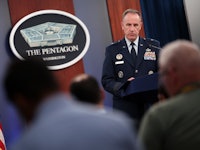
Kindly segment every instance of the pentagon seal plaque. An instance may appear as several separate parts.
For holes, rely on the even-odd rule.
[[[56,70],[65,68],[70,66],[74,64],[80,60],[85,54],[89,48],[90,40],[89,32],[87,28],[81,20],[75,16],[69,13],[63,11],[55,10],[43,10],[34,12],[24,17],[18,21],[11,31],[9,41],[11,49],[13,53],[18,59],[22,60],[26,59],[30,57],[36,57],[36,58],[46,62],[47,66],[50,70]]]

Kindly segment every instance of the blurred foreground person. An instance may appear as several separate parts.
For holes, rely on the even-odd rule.
[[[200,102],[200,51],[197,45],[188,41],[182,40],[177,40],[165,46],[161,51],[159,59],[159,82],[163,85],[170,97],[169,100],[158,104],[150,108],[150,109],[146,114],[144,118],[139,132],[139,136],[144,144],[147,150],[189,150],[187,149],[196,150],[200,150],[200,108],[199,110]]]
[[[75,105],[64,93],[60,92],[57,82],[53,75],[46,67],[43,63],[31,60],[26,60],[24,61],[17,61],[10,64],[6,73],[4,82],[5,90],[10,101],[14,104],[21,115],[28,123],[26,130],[20,139],[12,146],[11,150],[47,150],[51,149],[64,150],[107,150],[139,150],[133,129],[129,120],[124,116],[114,115],[101,115],[91,110],[86,109],[80,105]]]

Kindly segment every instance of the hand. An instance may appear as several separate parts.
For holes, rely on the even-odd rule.
[[[134,77],[130,77],[127,81],[131,81],[135,79]]]

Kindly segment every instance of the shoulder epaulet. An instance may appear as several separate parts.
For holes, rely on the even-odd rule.
[[[160,42],[157,40],[150,38],[144,38],[144,42],[145,40],[146,42],[150,47],[158,49],[162,49],[160,47]]]
[[[120,40],[113,42],[109,45],[114,45],[120,42]]]
[[[158,40],[150,38],[144,38],[144,40],[151,42],[160,42]]]
[[[154,44],[158,46],[159,45],[160,47],[160,42],[158,40],[150,38],[144,38],[144,39],[148,44],[152,43],[150,44]]]

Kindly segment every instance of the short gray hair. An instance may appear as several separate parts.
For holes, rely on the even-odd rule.
[[[137,14],[141,19],[142,21],[142,16],[140,12],[138,10],[132,9],[127,9],[123,12],[122,16],[122,20],[128,13]]]

